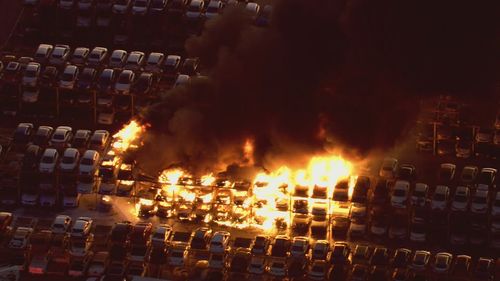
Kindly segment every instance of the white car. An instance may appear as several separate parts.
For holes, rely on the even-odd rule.
[[[41,71],[41,65],[38,63],[34,62],[30,62],[26,67],[22,80],[22,85],[26,87],[26,86],[31,87],[36,87],[38,83],[38,79],[40,75]]]
[[[247,270],[250,274],[260,275],[264,273],[265,269],[265,258],[266,257],[262,256],[255,255],[252,257]]]
[[[165,246],[172,232],[172,227],[166,224],[162,224],[164,225],[159,225],[154,231],[151,236],[151,241],[152,245],[154,245]]]
[[[449,187],[447,186],[441,185],[437,185],[433,196],[431,202],[431,209],[434,210],[445,210],[447,207],[449,195]]]
[[[79,217],[75,222],[72,227],[70,233],[71,237],[85,237],[89,235],[93,224],[93,219],[89,217]]]
[[[96,175],[99,165],[99,161],[100,157],[98,152],[94,150],[86,150],[81,158],[79,165],[79,175],[84,176],[92,176]]]
[[[187,10],[185,14],[185,16],[188,20],[192,20],[192,21],[200,19],[203,15],[204,0],[192,0],[189,5]]]
[[[134,2],[132,6],[132,14],[135,15],[143,15],[147,14],[150,3],[150,0],[134,0]]]
[[[44,152],[41,158],[39,166],[39,172],[42,173],[52,173],[54,172],[56,167],[59,160],[59,155],[56,149],[52,148],[47,148]]]
[[[126,61],[124,69],[128,70],[139,71],[144,63],[145,55],[143,52],[137,51],[133,51],[129,53],[129,54]]]
[[[97,67],[103,62],[107,55],[108,51],[108,49],[103,47],[94,47],[91,51],[87,58],[87,62],[89,66],[93,67]]]
[[[56,66],[61,66],[65,64],[69,57],[71,51],[69,46],[67,45],[56,45],[53,50],[50,56],[49,61],[50,64]]]
[[[207,19],[211,19],[216,17],[222,13],[223,6],[223,2],[219,0],[210,0],[210,1],[207,6],[206,13],[205,11],[205,16]]]
[[[131,5],[131,0],[118,0],[116,1],[115,1],[112,7],[112,12],[116,14],[126,14],[128,11]]]
[[[472,198],[471,207],[471,212],[473,213],[480,214],[484,214],[488,211],[489,199],[489,190],[479,189],[478,188]]]
[[[284,259],[276,259],[271,262],[271,263],[267,268],[268,274],[274,277],[285,277],[287,274],[287,267],[286,260]]]
[[[293,257],[304,257],[308,254],[310,245],[309,242],[309,238],[300,236],[298,237],[294,237],[292,243],[292,245],[290,251],[290,255]]]
[[[225,231],[218,231],[213,234],[213,235],[211,239],[209,247],[209,251],[212,253],[223,253],[227,250],[229,242],[230,234],[229,232]]]
[[[461,175],[460,176],[460,180],[464,185],[468,186],[473,184],[474,183],[479,172],[479,170],[477,166],[465,166],[462,171]]]
[[[70,145],[70,142],[73,136],[72,128],[68,126],[58,126],[54,132],[52,136],[50,141],[50,145],[55,148],[61,150],[65,148]]]
[[[45,44],[40,44],[37,49],[34,55],[34,57],[35,61],[41,63],[45,63],[48,59],[53,49],[53,45]]]
[[[225,266],[225,254],[223,253],[211,253],[209,257],[208,264],[209,262],[208,267],[214,269],[218,269],[220,270],[224,268]]]
[[[491,209],[491,213],[492,217],[500,217],[500,192],[499,190],[496,194],[495,198],[492,203]]]
[[[10,249],[25,249],[28,245],[29,238],[30,236],[33,232],[33,228],[27,227],[18,227],[15,232],[13,236],[9,242],[8,247]]]
[[[397,174],[398,160],[394,158],[385,158],[380,169],[379,174],[380,177],[388,179],[394,179]]]
[[[188,250],[189,248],[187,243],[177,243],[170,248],[167,259],[168,265],[173,266],[179,267],[184,265],[186,260],[187,260],[188,254]]]
[[[469,187],[462,186],[458,186],[452,199],[451,204],[451,210],[454,211],[460,211],[464,212],[468,210],[470,198],[470,191]]]
[[[59,88],[64,89],[72,90],[75,86],[77,77],[78,77],[79,71],[78,67],[74,65],[67,65],[62,74],[59,83]]]
[[[120,73],[116,82],[114,86],[114,90],[119,94],[126,94],[130,93],[130,90],[135,80],[135,75],[133,71],[129,70],[125,70]]]
[[[123,50],[114,50],[111,55],[109,59],[108,66],[111,68],[121,68],[124,64],[128,55],[127,51]]]
[[[63,154],[62,158],[59,165],[59,170],[62,172],[71,172],[75,171],[79,161],[80,155],[79,151],[75,148],[66,148],[66,149]]]
[[[429,187],[427,184],[423,183],[416,183],[415,186],[414,190],[411,196],[412,205],[415,206],[421,206],[425,205],[426,201],[428,195]]]
[[[85,47],[79,47],[75,49],[70,60],[71,64],[78,65],[82,65],[85,63],[88,56],[90,52],[90,49]]]
[[[148,55],[144,69],[145,71],[154,73],[158,73],[162,72],[163,62],[164,64],[165,59],[165,55],[162,53],[157,52],[153,52]]]
[[[395,184],[392,192],[391,199],[391,206],[397,208],[406,208],[407,206],[410,188],[410,183],[407,181],[402,180],[398,180]]]
[[[70,217],[66,215],[58,215],[54,220],[53,224],[52,222],[51,230],[53,234],[62,234],[66,233],[69,229],[71,224],[71,217]]]

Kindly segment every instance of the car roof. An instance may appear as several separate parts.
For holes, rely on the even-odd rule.
[[[45,149],[45,150],[43,154],[43,156],[48,156],[53,157],[57,154],[57,150],[53,148],[49,148]]]
[[[83,158],[92,158],[95,157],[93,156],[97,154],[98,156],[98,152],[94,150],[88,150],[84,152]]]
[[[66,150],[65,150],[63,155],[65,156],[74,157],[78,152],[78,150],[74,148],[66,148]]]

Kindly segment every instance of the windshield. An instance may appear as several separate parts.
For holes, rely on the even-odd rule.
[[[486,198],[484,197],[475,197],[473,201],[474,203],[481,204],[485,204],[486,202]]]
[[[437,201],[444,201],[445,199],[445,198],[444,194],[435,193],[437,194],[434,195],[434,200]]]
[[[154,0],[151,5],[152,8],[163,8],[163,0]]]
[[[28,72],[27,70],[25,76],[28,77],[33,78],[31,77],[36,77],[36,73],[38,72],[32,70],[28,70]]]
[[[74,163],[74,159],[76,158],[65,156],[67,157],[63,157],[62,162],[62,163],[66,164],[70,164]]]
[[[394,191],[394,195],[398,197],[405,197],[406,195],[406,191],[404,190],[398,189]]]
[[[83,158],[81,162],[81,164],[86,165],[93,165],[93,160],[91,160],[93,159]]]
[[[53,158],[49,156],[45,156],[43,157],[41,162],[44,163],[49,163],[47,164],[53,163]]]
[[[126,84],[130,82],[130,76],[127,74],[123,74],[119,76],[118,82],[122,84]]]
[[[58,134],[54,134],[53,137],[54,140],[64,140],[64,134],[62,133],[56,133]]]
[[[458,202],[466,202],[466,198],[467,199],[464,195],[456,195],[455,197],[455,201]]]
[[[218,7],[216,6],[211,6],[207,8],[207,13],[218,13]]]
[[[191,12],[198,12],[200,11],[200,7],[196,2],[195,5],[190,5],[188,10]]]
[[[72,81],[74,76],[73,75],[72,73],[63,73],[61,80],[64,81]]]

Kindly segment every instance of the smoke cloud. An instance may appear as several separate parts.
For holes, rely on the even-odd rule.
[[[255,148],[254,155],[256,165],[265,166],[274,165],[278,162],[300,163],[304,155],[324,152],[326,147],[336,147],[357,154],[366,154],[375,149],[389,148],[411,128],[418,113],[418,100],[445,92],[462,98],[487,99],[492,97],[498,66],[499,4],[495,1],[480,3],[465,3],[447,0],[443,1],[353,0],[285,0],[272,2],[274,8],[270,27],[256,27],[240,7],[229,7],[216,19],[207,21],[201,35],[188,40],[185,46],[189,56],[198,56],[207,70],[207,78],[194,79],[190,85],[176,88],[164,94],[161,101],[146,110],[141,117],[152,126],[140,156],[159,160],[149,162],[147,169],[158,170],[173,164],[179,164],[199,172],[215,169],[223,169],[229,164],[242,164],[242,147],[245,139],[253,139]]]

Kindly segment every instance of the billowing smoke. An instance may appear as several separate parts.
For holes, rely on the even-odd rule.
[[[270,26],[266,27],[255,26],[241,8],[228,7],[222,16],[207,22],[201,36],[189,39],[185,45],[189,56],[198,56],[208,71],[208,77],[194,80],[189,86],[176,88],[164,94],[162,101],[149,108],[142,117],[152,125],[141,155],[158,161],[147,161],[152,169],[161,169],[172,164],[179,164],[199,172],[224,167],[229,164],[243,162],[241,148],[246,139],[253,139],[255,148],[254,156],[256,165],[271,165],[277,161],[302,161],[301,156],[324,151],[326,147],[339,147],[362,155],[376,149],[390,148],[413,124],[418,112],[418,99],[444,92],[466,98],[483,99],[490,98],[497,77],[499,46],[499,4],[495,1],[480,3],[463,3],[459,1],[341,0],[285,0],[273,2],[274,10]]]

